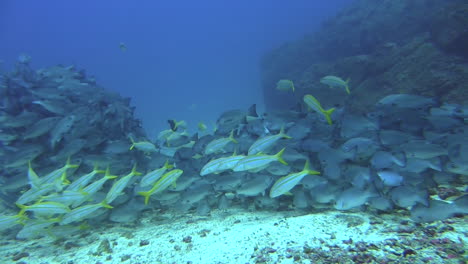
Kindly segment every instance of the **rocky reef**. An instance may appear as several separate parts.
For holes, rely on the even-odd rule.
[[[290,108],[305,94],[310,93],[319,98],[324,105],[347,105],[352,112],[363,113],[381,97],[393,93],[409,93],[435,97],[444,102],[464,104],[468,101],[468,91],[465,86],[468,79],[468,32],[466,28],[468,16],[468,4],[464,1],[455,0],[451,1],[429,0],[405,1],[383,1],[359,0],[323,24],[320,30],[295,42],[288,43],[265,55],[262,60],[262,85],[267,109]],[[342,91],[329,89],[318,81],[325,75],[336,75],[350,80],[349,84],[353,96],[346,101]],[[274,89],[279,79],[289,79],[294,81],[297,92],[286,94]]]

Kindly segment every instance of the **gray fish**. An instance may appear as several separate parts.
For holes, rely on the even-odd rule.
[[[14,153],[10,154],[5,162],[4,168],[16,168],[24,166],[26,166],[28,162],[33,160],[40,155],[45,151],[45,149],[42,145],[38,144],[28,144],[23,146],[21,150]]]
[[[402,170],[406,172],[420,173],[430,168],[431,169],[438,171],[442,171],[442,162],[440,158],[438,157],[434,157],[436,158],[427,159],[423,159],[411,158],[407,159],[407,161],[406,165]]]
[[[404,108],[410,108],[412,109],[423,108],[437,105],[436,104],[436,100],[426,97],[416,95],[406,94],[392,94],[385,97],[378,101],[377,106],[386,106]]]
[[[35,122],[40,118],[39,115],[33,112],[24,111],[18,115],[14,116],[9,116],[6,118],[8,119],[0,124],[4,127],[11,128],[17,128],[29,126]]]
[[[363,190],[359,188],[353,187],[350,188],[344,191],[339,194],[335,204],[335,209],[340,210],[347,210],[363,205],[367,202],[369,198],[378,196],[374,191],[368,190]]]
[[[381,144],[386,146],[397,145],[407,142],[415,138],[413,136],[409,134],[408,134],[401,131],[393,130],[381,130],[379,133],[379,139]]]
[[[44,118],[38,121],[26,130],[24,133],[23,139],[26,140],[36,138],[45,134],[51,130],[57,123],[61,118],[62,117],[47,117],[49,118]]]
[[[403,176],[402,176],[397,172],[389,170],[380,170],[382,171],[378,171],[377,174],[381,180],[384,185],[389,186],[397,186],[401,185],[404,179]]]
[[[430,222],[444,220],[458,214],[464,215],[468,214],[468,195],[464,195],[456,200],[452,203],[444,202],[445,201],[431,200],[429,202],[429,206],[418,205],[414,206],[411,210],[411,218],[416,222]]]
[[[81,151],[83,147],[84,147],[86,143],[86,139],[73,139],[65,144],[65,146],[53,157],[51,157],[52,160],[57,161],[63,160]]]
[[[359,136],[364,133],[367,132],[371,131],[375,131],[378,129],[378,125],[374,122],[370,120],[363,116],[350,115],[346,115],[343,119],[341,126],[341,130],[340,133],[341,137],[346,138],[350,138]]]
[[[407,158],[411,158],[428,159],[440,156],[444,156],[448,154],[447,149],[441,146],[436,144],[432,144],[425,141],[419,140],[414,140],[403,144],[399,146],[399,150],[400,149],[405,152]]]
[[[400,186],[395,188],[390,191],[390,196],[393,202],[400,207],[407,208],[411,207],[419,203],[425,206],[429,206],[429,196],[426,190],[419,190],[412,187],[406,186]]]
[[[60,142],[63,137],[72,127],[75,121],[76,117],[74,115],[70,115],[61,119],[55,126],[50,133],[50,144],[52,148],[55,148],[56,144]]]
[[[253,196],[264,195],[266,191],[266,189],[271,185],[272,181],[271,177],[267,175],[254,175],[256,176],[252,179],[246,181],[236,190],[236,194],[239,196]]]
[[[375,197],[371,198],[368,200],[370,207],[371,207],[378,210],[384,211],[388,211],[393,209],[393,203],[387,198],[383,197],[379,196],[381,197]]]
[[[377,151],[372,157],[370,161],[370,163],[374,169],[381,169],[390,168],[395,164],[401,167],[407,166],[406,165],[406,158],[404,154],[402,153],[395,153],[393,154],[389,152],[383,151]]]
[[[61,115],[65,115],[69,110],[69,105],[71,105],[71,103],[67,101],[69,100],[64,101],[64,100],[59,101],[43,100],[38,100],[31,102],[34,104],[40,105],[41,106],[48,111],[54,114]]]

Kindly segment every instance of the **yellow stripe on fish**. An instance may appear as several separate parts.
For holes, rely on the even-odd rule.
[[[270,190],[270,197],[273,198],[277,197],[281,195],[289,193],[289,191],[293,188],[307,175],[315,175],[320,174],[320,172],[312,170],[310,170],[309,165],[309,161],[307,160],[306,162],[303,170],[299,172],[289,174],[285,176],[278,179],[275,183]]]
[[[250,171],[262,169],[269,164],[274,161],[277,161],[285,165],[289,165],[283,160],[282,156],[285,150],[285,148],[284,148],[276,154],[275,155],[271,155],[257,154],[252,156],[248,156],[238,161],[238,163],[233,167],[233,171],[237,172],[242,171]]]
[[[211,154],[223,151],[223,149],[229,142],[238,143],[237,140],[235,140],[233,136],[234,134],[234,130],[232,130],[229,137],[216,139],[207,144],[207,145],[204,152],[205,155]]]
[[[276,142],[282,138],[289,139],[291,139],[291,137],[285,134],[284,131],[284,126],[283,126],[278,134],[274,135],[267,136],[260,138],[252,144],[248,151],[248,155],[254,155],[262,152],[263,153],[268,149],[273,146]]]
[[[311,95],[305,95],[303,99],[310,109],[312,109],[318,113],[323,115],[327,121],[329,125],[332,125],[331,115],[335,110],[335,108],[331,108],[327,110],[324,110],[321,105],[319,101],[314,97]]]
[[[179,169],[175,169],[175,170],[170,171],[163,175],[154,185],[149,191],[143,192],[138,192],[138,194],[144,197],[145,197],[145,204],[148,204],[150,196],[153,194],[158,193],[163,191],[171,185],[175,185],[176,180],[178,179],[183,172],[183,171]]]

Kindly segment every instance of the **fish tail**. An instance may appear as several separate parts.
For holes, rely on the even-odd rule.
[[[132,169],[131,174],[135,176],[136,176],[143,174],[137,171],[136,170],[136,165],[137,167],[136,162]]]
[[[323,113],[329,125],[332,125],[331,115],[335,110],[335,108],[330,108],[330,109],[323,111]]]
[[[295,92],[295,87],[293,81],[291,81],[292,91]]]
[[[230,140],[235,143],[239,143],[238,142],[235,138],[234,140],[234,130],[232,130],[229,137]]]
[[[76,168],[80,165],[78,164],[71,164],[70,157],[71,156],[69,156],[66,162],[65,168],[66,166],[67,170],[69,168]]]
[[[132,150],[135,146],[135,142],[133,138],[134,137],[129,136],[129,138],[132,144],[129,149],[130,150]]]
[[[293,138],[284,133],[284,125],[283,125],[280,130],[279,135],[283,138],[287,139],[291,139]]]
[[[139,192],[137,193],[145,198],[144,202],[146,206],[147,205],[149,201],[150,195],[151,197],[151,192],[147,191],[148,192]]]
[[[350,94],[349,85],[348,84],[350,80],[350,78],[348,78],[345,82],[345,88],[347,93]]]
[[[283,148],[283,149],[279,151],[276,155],[274,155],[280,163],[285,164],[283,165],[287,165],[289,164],[285,161],[284,160],[282,157],[283,154],[285,150],[285,148]]]
[[[167,159],[163,167],[167,169],[171,169],[175,166],[170,164],[169,164],[168,160]]]
[[[100,204],[105,208],[111,209],[114,207],[110,205],[109,205],[106,200],[103,200]]]

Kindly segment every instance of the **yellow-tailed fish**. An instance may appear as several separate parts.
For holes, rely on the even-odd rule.
[[[291,173],[285,176],[278,179],[275,183],[270,190],[270,197],[273,198],[277,197],[284,194],[289,194],[289,191],[293,188],[307,175],[315,175],[320,174],[320,172],[312,170],[310,170],[309,165],[309,161],[307,160],[306,162],[303,170],[299,172],[293,173]]]
[[[89,194],[81,190],[75,191],[71,191],[67,190],[60,193],[54,193],[47,196],[41,198],[41,201],[54,202],[56,202],[69,206],[71,205],[78,200],[86,199],[89,195]]]
[[[172,169],[174,166],[169,164],[167,160],[164,165],[160,168],[153,170],[149,172],[144,176],[142,178],[139,185],[141,187],[145,187],[154,184],[168,169]]]
[[[26,211],[32,212],[39,215],[44,216],[50,216],[56,214],[63,214],[67,213],[71,211],[69,207],[66,205],[56,202],[39,202],[28,206],[20,204],[16,205],[21,209],[20,214],[21,214]]]
[[[223,149],[227,144],[231,142],[238,143],[237,140],[235,140],[233,136],[234,132],[234,130],[232,130],[229,137],[216,139],[207,144],[207,145],[205,148],[204,154],[206,155],[216,153],[223,151]]]
[[[235,152],[233,156],[219,158],[211,161],[204,165],[200,173],[201,176],[205,176],[205,175],[213,173],[217,174],[229,169],[232,169],[237,163],[237,162],[246,157],[243,155],[236,155]]]
[[[130,150],[134,149],[134,148],[144,152],[145,153],[147,153],[156,152],[157,150],[154,144],[148,141],[143,141],[135,142],[133,138],[131,136],[130,138],[132,145],[130,146]]]
[[[41,183],[41,179],[39,177],[33,169],[31,165],[31,161],[29,161],[28,164],[28,175],[29,183],[32,189],[33,188],[40,188]]]
[[[288,91],[292,90],[293,92],[295,91],[295,87],[294,86],[293,81],[285,79],[281,79],[283,80],[279,80],[276,85],[276,89],[280,91]]]
[[[41,178],[41,185],[46,184],[56,183],[60,178],[60,183],[66,184],[70,184],[70,183],[66,178],[66,171],[72,168],[76,168],[80,165],[70,163],[70,158],[68,158],[65,165],[63,167],[53,171],[45,176]]]
[[[15,215],[1,215],[0,218],[0,231],[2,231],[10,228],[16,226],[14,225],[22,224],[25,219],[26,221],[27,217],[22,213]]]
[[[248,155],[254,155],[260,153],[265,153],[265,151],[272,147],[276,142],[282,138],[289,139],[291,139],[291,137],[285,134],[284,131],[284,127],[281,127],[281,129],[279,133],[275,135],[266,136],[258,139],[252,144],[248,151]]]
[[[174,119],[169,119],[168,122],[172,131],[176,131],[179,128],[183,129],[187,128],[187,123],[183,120],[177,121]]]
[[[127,175],[116,181],[115,181],[113,185],[107,194],[105,200],[108,203],[110,203],[118,197],[126,187],[133,176],[141,175],[141,173],[137,172],[136,169],[136,165],[134,165],[131,172]]]
[[[138,192],[138,194],[143,196],[145,199],[145,204],[148,204],[150,196],[153,194],[158,193],[163,191],[171,185],[175,185],[177,179],[182,175],[183,171],[179,169],[175,169],[164,174],[153,186],[149,191],[143,192]]]
[[[202,132],[207,130],[207,126],[202,122],[199,122],[197,126],[199,131],[203,131]]]
[[[273,155],[255,154],[257,155],[248,156],[238,161],[238,163],[233,167],[233,171],[239,172],[240,171],[257,171],[262,169],[269,165],[272,162],[277,161],[285,165],[289,165],[283,160],[282,155],[286,149],[284,148],[277,153],[278,154]]]
[[[105,173],[107,171],[103,170],[99,170],[96,164],[93,169],[90,173],[86,174],[75,180],[69,185],[67,186],[66,190],[71,191],[77,191],[81,188],[84,188],[94,177],[97,174]]]
[[[78,207],[70,211],[69,213],[65,214],[60,222],[60,225],[65,225],[74,222],[84,220],[97,210],[101,208],[105,208],[112,209],[113,207],[107,204],[105,200],[103,202],[95,204],[91,204]]]
[[[307,104],[309,108],[324,116],[327,121],[329,125],[332,125],[331,115],[335,110],[335,108],[331,108],[327,110],[324,110],[321,105],[319,101],[314,97],[311,95],[305,95],[303,99],[306,104]]]
[[[16,202],[16,203],[21,204],[26,204],[37,200],[42,196],[47,194],[55,190],[55,184],[51,183],[53,184],[45,184],[40,186],[42,187],[38,188],[32,188],[25,192],[20,196]]]
[[[328,75],[330,76],[326,76],[321,79],[320,82],[329,86],[330,87],[335,87],[344,88],[348,94],[350,94],[349,85],[348,86],[349,80],[349,79],[345,81],[339,77]]]

